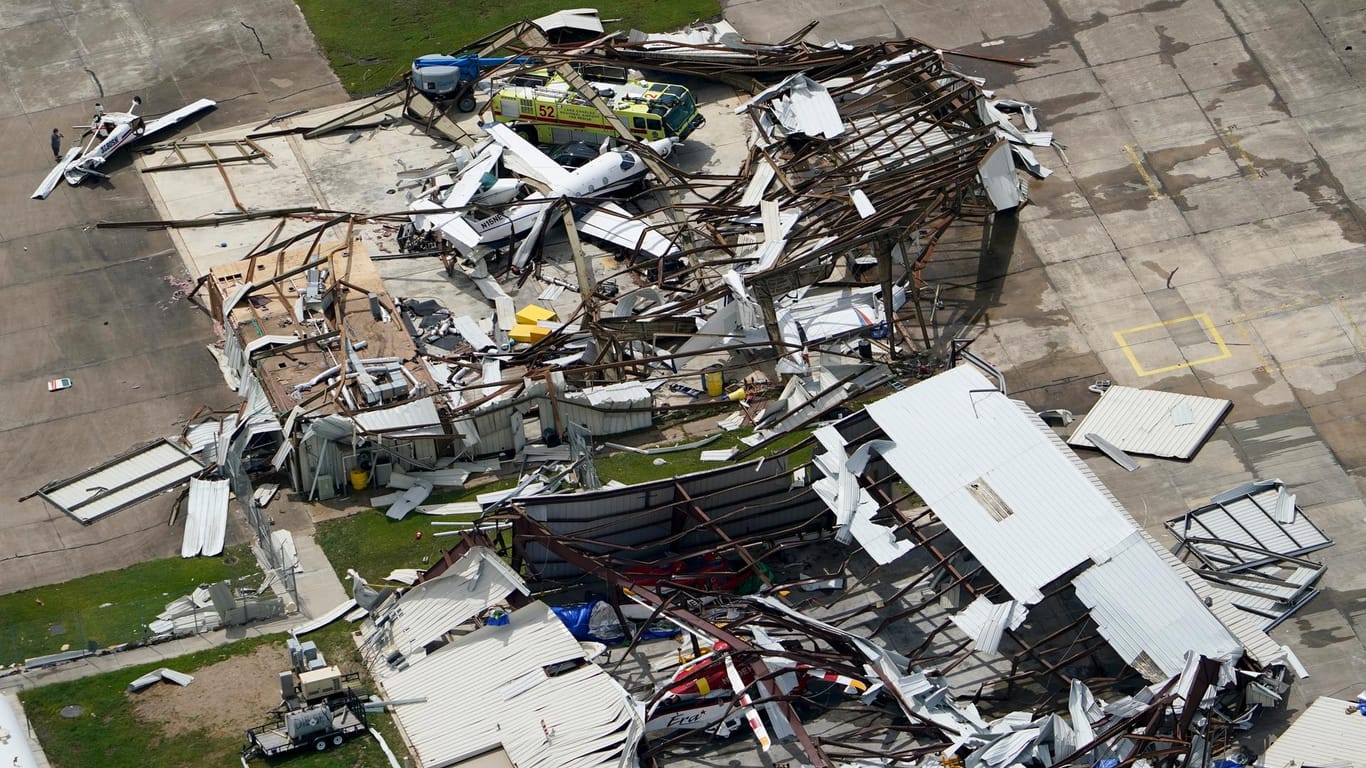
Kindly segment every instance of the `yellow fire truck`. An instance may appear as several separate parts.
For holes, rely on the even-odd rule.
[[[578,140],[594,141],[616,133],[601,113],[560,77],[554,76],[539,84],[511,84],[500,89],[491,97],[492,115],[496,121],[509,124],[528,140],[545,144],[563,143]],[[637,140],[650,141],[671,137],[683,140],[705,122],[689,90],[681,85],[636,80],[623,83],[592,83],[594,87],[618,117],[623,120]]]

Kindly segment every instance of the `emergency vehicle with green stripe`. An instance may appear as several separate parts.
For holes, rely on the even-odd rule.
[[[493,94],[491,101],[493,118],[512,127],[527,140],[544,144],[555,144],[578,140],[593,141],[618,135],[604,115],[563,79],[556,75],[539,85],[521,84],[507,85]],[[673,137],[682,141],[705,122],[690,91],[682,85],[639,80],[623,83],[592,83],[594,87],[639,142],[646,142]]]

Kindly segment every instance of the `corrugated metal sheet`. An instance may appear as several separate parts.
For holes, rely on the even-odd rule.
[[[433,398],[421,398],[383,409],[355,413],[355,421],[364,431],[392,438],[429,437],[445,435]]]
[[[582,659],[585,652],[545,604],[536,601],[510,614],[508,625],[484,626],[455,640],[402,671],[377,671],[386,699],[426,699],[397,708],[394,715],[423,768],[446,766],[501,748],[512,764],[524,768],[623,766],[633,764],[635,746],[644,725],[627,691],[597,665],[590,663],[560,675],[546,676],[545,667],[560,661]]]
[[[1090,448],[1094,447],[1085,435],[1093,433],[1126,452],[1169,458],[1189,459],[1195,455],[1233,405],[1227,400],[1111,385],[1075,427],[1068,441],[1070,445]]]
[[[183,448],[168,440],[163,439],[148,446],[139,448],[76,476],[48,484],[38,494],[53,505],[84,523],[89,523],[102,516],[119,510],[177,486],[202,470],[204,466]]]
[[[1358,713],[1354,702],[1324,697],[1320,697],[1314,701],[1266,751],[1257,764],[1261,768],[1279,768],[1317,766],[1324,768],[1366,768],[1366,718]]]
[[[972,367],[957,367],[868,406],[866,410],[897,446],[883,453],[887,461],[1015,599],[1030,606],[1043,598],[1040,588],[1096,553],[1111,549],[1133,531],[1132,523],[1098,483],[1080,473],[1064,449],[1049,442],[1051,431],[1024,413]],[[979,499],[989,493],[1003,500],[1009,512],[999,521]]]
[[[730,537],[784,530],[819,521],[827,507],[812,489],[804,487],[793,488],[784,459],[743,464],[684,475],[671,479],[587,493],[532,496],[519,500],[530,517],[545,524],[555,535],[588,537],[613,547],[638,547],[637,556],[648,551],[660,557],[668,553],[649,549],[673,534],[673,504],[681,498],[674,487],[675,480],[712,519],[724,521],[719,526]],[[528,565],[544,578],[566,578],[582,572],[533,542],[527,548]],[[690,530],[678,541],[686,551],[719,544],[722,539],[689,516],[687,525]]]
[[[440,576],[410,589],[373,622],[368,622],[364,632],[367,657],[379,659],[380,665],[388,654],[396,650],[410,664],[424,647],[468,620],[486,607],[499,601],[516,591],[528,592],[525,582],[494,553],[484,547],[474,547]]]
[[[1076,576],[1072,582],[1078,598],[1087,605],[1100,633],[1121,658],[1141,672],[1140,657],[1145,654],[1162,673],[1161,679],[1180,673],[1185,665],[1186,652],[1193,651],[1210,658],[1232,658],[1240,654],[1240,644],[1181,580],[1159,557],[1136,531],[1113,551],[1112,556]]]
[[[1236,607],[1229,599],[1226,592],[1216,589],[1167,548],[1140,527],[1081,458],[1065,446],[1052,430],[1048,428],[1047,434],[1056,449],[1066,454],[1079,473],[1097,486],[1116,508],[1121,509],[1125,516],[1164,563],[1168,565],[1237,639],[1252,658],[1263,664],[1270,664],[1283,656],[1282,647],[1271,639],[1264,631],[1263,622]],[[1026,418],[1034,418],[1034,412],[1023,402],[1017,404]]]
[[[187,509],[181,555],[186,558],[202,555],[215,556],[222,553],[225,537],[230,487],[229,480],[209,480],[191,479],[187,503]]]
[[[1333,543],[1298,507],[1289,524],[1277,521],[1277,510],[1287,497],[1294,498],[1279,481],[1262,481],[1233,490],[1248,490],[1244,494],[1225,493],[1215,496],[1219,501],[1167,521],[1166,525],[1178,539],[1214,539],[1264,549],[1279,555],[1296,556],[1329,546]],[[1220,545],[1216,543],[1191,541],[1188,546],[1221,568],[1233,569],[1254,567],[1274,559],[1246,549]]]

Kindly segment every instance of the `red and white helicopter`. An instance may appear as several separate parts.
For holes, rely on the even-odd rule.
[[[79,145],[72,147],[45,178],[32,195],[32,199],[45,199],[56,187],[63,177],[72,186],[79,185],[87,176],[109,177],[97,170],[112,154],[124,146],[176,124],[197,113],[216,106],[216,101],[203,99],[148,122],[135,113],[143,101],[135,96],[128,112],[105,112],[102,105],[98,103],[90,125],[82,136],[89,135],[91,139],[83,146]]]
[[[654,696],[646,710],[646,731],[705,730],[724,739],[740,728],[742,720],[747,723],[764,752],[772,746],[772,739],[749,692],[756,688],[754,674],[749,665],[738,667],[733,660],[730,646],[724,642],[715,642],[711,651],[681,665],[664,689]],[[869,689],[868,683],[864,680],[820,669],[779,656],[763,654],[764,663],[775,674],[772,679],[782,696],[805,693],[814,683],[841,686],[847,695],[861,695]],[[781,646],[764,637],[755,637],[761,646],[771,650],[781,650]],[[785,719],[770,710],[768,719],[776,725],[785,725]],[[775,705],[765,702],[759,705],[768,711]]]

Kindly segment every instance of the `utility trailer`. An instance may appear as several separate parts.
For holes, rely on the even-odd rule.
[[[276,711],[276,718],[271,722],[248,729],[247,734],[248,744],[242,751],[243,761],[256,756],[271,758],[303,750],[322,752],[341,745],[349,738],[368,729],[368,720],[362,700],[348,690],[344,697],[334,697],[331,704],[325,701],[300,709],[283,708]]]

